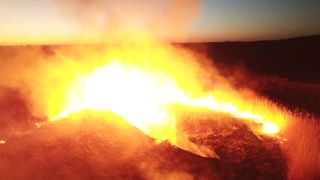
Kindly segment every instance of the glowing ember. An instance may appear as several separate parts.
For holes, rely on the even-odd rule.
[[[0,144],[5,144],[7,142],[4,140],[0,140]]]
[[[40,123],[35,123],[35,125],[37,128],[41,128],[42,126],[42,124]]]

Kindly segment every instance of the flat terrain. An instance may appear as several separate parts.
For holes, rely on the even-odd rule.
[[[239,179],[267,179],[271,177],[278,179],[286,179],[285,174],[290,178],[301,179],[315,179],[319,177],[320,160],[319,156],[320,136],[320,36],[313,36],[285,40],[249,42],[231,42],[178,44],[205,55],[212,60],[219,72],[225,77],[237,88],[247,88],[287,109],[297,116],[290,124],[287,136],[288,142],[282,145],[275,139],[257,136],[249,130],[245,124],[241,124],[238,120],[222,116],[222,119],[229,118],[228,123],[224,122],[208,123],[204,115],[196,115],[194,121],[181,125],[188,134],[191,141],[200,146],[205,146],[214,151],[220,158],[205,158],[172,146],[168,142],[157,143],[115,115],[111,119],[104,121],[98,116],[90,114],[79,124],[64,122],[35,127],[35,123],[44,120],[32,116],[28,108],[30,103],[19,90],[12,88],[11,80],[5,73],[12,73],[19,78],[19,71],[13,72],[7,71],[6,66],[17,59],[32,63],[32,59],[38,54],[49,59],[55,54],[53,48],[62,48],[71,46],[0,46],[0,64],[2,68],[0,86],[0,140],[6,140],[0,143],[0,177],[5,177],[13,179],[21,179],[27,177],[35,179],[48,179],[52,178],[67,179],[83,179],[128,178],[134,179],[157,178],[178,178],[182,179],[199,178],[207,179],[211,177],[226,179],[234,178]],[[210,118],[214,117],[218,120],[221,116],[211,115]],[[112,123],[115,119],[120,119],[117,124]],[[194,129],[194,122],[200,126]],[[16,67],[21,70],[28,67]],[[127,131],[123,130],[120,126],[124,126]],[[204,120],[198,124],[199,118]],[[133,138],[136,143],[126,137]]]
[[[247,87],[269,98],[294,110],[298,109],[307,111],[320,116],[320,35],[317,36],[303,37],[283,40],[248,42],[231,42],[209,43],[203,43],[187,44],[187,47],[205,53],[209,58],[213,59],[214,64],[217,66],[221,74],[229,78],[237,86]]]

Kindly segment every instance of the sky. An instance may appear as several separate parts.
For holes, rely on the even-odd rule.
[[[275,39],[309,35],[316,34],[320,34],[320,0],[204,0],[201,16],[195,24],[193,29],[202,36],[215,40],[245,40],[268,39]]]
[[[318,0],[254,0],[201,0],[198,12],[192,20],[184,33],[187,40],[196,41],[240,41],[272,39],[280,39],[292,37],[320,34],[320,1]],[[84,30],[82,26],[72,18],[65,16],[57,2],[63,2],[63,0],[0,0],[0,44],[55,43],[65,43],[77,41],[80,37],[90,39],[92,36],[88,30]]]

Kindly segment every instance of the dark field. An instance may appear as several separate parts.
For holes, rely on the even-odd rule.
[[[188,44],[187,46],[206,53],[214,62],[221,74],[229,78],[237,86],[248,87],[269,98],[288,107],[292,110],[297,109],[320,115],[320,36],[313,36],[309,37],[304,37],[285,40],[246,42],[232,42],[210,43]]]

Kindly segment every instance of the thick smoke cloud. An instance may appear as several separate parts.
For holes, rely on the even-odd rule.
[[[200,0],[164,0],[160,1],[156,0],[91,0],[93,1],[85,0],[55,0],[62,13],[67,19],[78,24],[87,34],[88,38],[94,38],[95,34],[102,34],[105,42],[118,42],[120,37],[123,41],[128,39],[141,41],[141,38],[146,36],[163,40],[171,40],[184,39],[187,31],[192,22],[197,16],[200,11]]]

